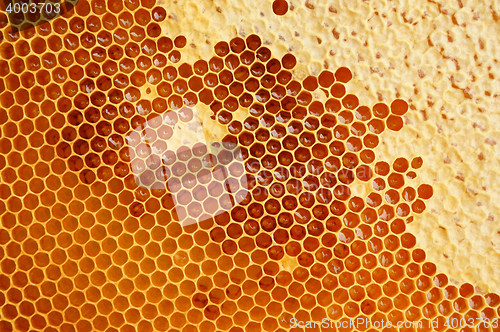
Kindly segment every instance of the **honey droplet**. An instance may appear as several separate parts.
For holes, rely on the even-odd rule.
[[[281,16],[285,15],[289,9],[288,2],[284,0],[275,0],[272,5],[273,10],[274,14]]]

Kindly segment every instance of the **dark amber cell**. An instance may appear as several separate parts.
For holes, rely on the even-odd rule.
[[[286,92],[285,88],[281,87],[282,86],[277,86],[271,91],[271,95],[276,99],[282,99],[281,102],[281,108],[287,111],[291,110],[295,107],[297,103],[295,98],[288,96],[285,97]]]
[[[31,41],[31,50],[38,54],[45,52],[47,45],[45,40],[41,38],[38,37]]]
[[[150,16],[150,12],[142,8],[140,9],[134,13],[134,16],[135,22],[142,26],[144,26],[148,24],[151,18]]]
[[[420,200],[417,200],[411,205],[413,212],[420,214],[421,213],[425,210],[425,206],[426,207],[424,202]]]
[[[249,49],[253,51],[257,50],[261,45],[261,40],[259,36],[252,34],[253,35],[249,35],[246,39],[246,44]]]
[[[305,89],[309,91],[313,91],[317,89],[318,87],[318,81],[316,77],[312,76],[307,76],[309,77],[306,77],[302,83],[302,84],[304,88]]]
[[[119,0],[110,0],[107,5],[108,9],[112,12],[116,14],[123,10],[123,1]]]
[[[296,57],[289,53],[285,55],[284,55],[281,61],[283,68],[287,69],[289,70],[294,68],[297,62]]]
[[[42,63],[45,68],[50,69],[54,68],[57,62],[55,55],[51,54],[44,54],[42,57]]]
[[[205,85],[209,87],[213,87],[217,86],[219,82],[218,79],[217,75],[213,73],[209,73],[204,77],[204,81]]]
[[[263,62],[267,62],[271,57],[271,51],[266,47],[260,47],[256,52],[256,56],[259,61]]]
[[[390,130],[397,131],[401,130],[404,124],[402,118],[398,116],[391,115],[386,119],[387,126]]]
[[[359,152],[362,148],[363,147],[362,143],[360,139],[356,137],[351,137],[347,140],[346,145],[349,151],[355,152]]]
[[[481,310],[484,306],[484,302],[483,298],[479,295],[476,295],[469,299],[469,307],[474,310]]]
[[[405,114],[408,110],[408,105],[406,101],[399,99],[395,99],[391,104],[391,113],[401,116]]]
[[[497,307],[500,302],[500,296],[496,294],[492,293],[489,293],[484,296],[487,305],[491,307]],[[448,296],[447,297],[448,299],[452,299]],[[448,289],[449,287],[453,287],[451,286],[450,286],[446,288]],[[446,297],[446,294],[445,295]]]
[[[375,173],[382,176],[386,176],[390,171],[390,166],[388,163],[384,162],[377,162],[375,166]]]
[[[358,159],[356,155],[352,153],[348,152],[342,156],[342,162],[343,166],[349,169],[354,169],[358,164]],[[339,178],[341,175],[343,174],[339,174]],[[342,170],[341,173],[343,173]]]
[[[15,58],[10,61],[10,68],[13,72],[17,74],[21,74],[26,68],[22,59],[18,58]],[[3,87],[2,88],[3,90]]]
[[[231,72],[227,70],[223,70],[220,74],[219,72],[219,80],[222,84],[227,85],[229,85],[233,80],[233,76]]]
[[[311,103],[308,107],[309,114],[318,117],[322,116],[325,110],[323,104],[320,102],[316,101]],[[327,114],[322,117],[322,123],[325,127],[329,128],[335,124],[336,122],[335,118],[331,115]]]
[[[282,70],[277,76],[277,80],[279,84],[284,85],[288,84],[292,77],[291,73],[290,72],[286,70]]]
[[[224,111],[221,111],[217,116],[218,122],[224,125],[225,125],[232,121],[232,114],[228,112]]]
[[[99,31],[101,28],[101,23],[100,19],[96,16],[91,16],[87,18],[86,22],[86,26],[89,31],[94,32],[94,33]],[[128,28],[129,26],[125,27]],[[120,23],[122,22],[121,20]]]
[[[159,51],[165,53],[169,52],[173,47],[173,43],[171,39],[167,37],[161,37],[157,42],[157,46]]]
[[[167,66],[163,71],[163,75],[166,80],[171,81],[175,80],[177,76],[177,70],[176,68],[172,66]]]
[[[146,56],[151,57],[155,54],[157,50],[155,42],[151,40],[147,39],[141,43],[141,49],[142,53]],[[147,61],[147,66],[148,68],[151,64],[151,60],[149,58]],[[140,66],[143,67],[147,67],[145,66]]]
[[[102,23],[105,29],[109,30],[113,30],[117,27],[118,23],[116,16],[110,13],[106,13],[103,17],[102,19]]]
[[[173,84],[174,92],[179,94],[182,95],[187,92],[188,88],[187,82],[185,80],[181,79],[177,79]],[[134,73],[131,78],[132,81],[131,81],[134,85],[139,86],[143,85],[144,83],[140,82],[142,84],[138,85],[138,84],[133,82],[134,77]],[[146,81],[145,80],[144,76],[141,76],[141,79],[144,79],[144,82]]]
[[[217,56],[222,57],[226,56],[229,53],[230,49],[228,43],[223,41],[218,43],[214,46],[214,50],[217,55]]]
[[[301,86],[299,82],[295,81],[290,82],[286,88],[287,90],[287,94],[291,95],[292,96],[297,96],[301,90]]]
[[[348,68],[344,67],[341,67],[336,70],[335,75],[336,80],[340,82],[345,83],[349,82],[352,78],[353,77],[351,72]]]
[[[416,196],[416,193],[414,189],[410,187],[408,187],[404,189],[402,193],[402,197],[408,202],[410,202],[414,200]]]
[[[175,47],[180,48],[186,47],[187,41],[186,37],[181,35],[182,36],[179,36],[174,39],[174,43]]]
[[[437,269],[435,264],[430,262],[427,262],[422,265],[422,272],[427,275],[429,276],[433,276],[436,272]]]
[[[421,157],[417,157],[413,159],[411,163],[412,168],[416,169],[420,168],[423,164],[423,159]]]
[[[433,189],[430,185],[424,184],[423,184],[418,187],[418,196],[423,199],[428,199],[432,197],[433,193]]]
[[[340,168],[340,159],[336,157],[330,157],[325,160],[325,165],[326,169],[332,172],[337,172]]]
[[[372,163],[375,159],[375,153],[371,150],[362,150],[360,154],[360,159],[361,159],[363,163],[368,164]]]
[[[385,198],[388,203],[392,205],[394,205],[398,203],[399,201],[399,194],[396,190],[392,189],[391,189],[385,192]]]
[[[259,82],[258,80],[254,78],[249,78],[251,79],[246,80],[245,85],[245,89],[250,92],[254,92],[258,90],[260,86]]]
[[[333,73],[325,70],[326,71],[322,71],[318,78],[319,85],[324,88],[328,88],[335,82],[335,78]]]
[[[238,54],[242,52],[245,48],[246,47],[245,42],[242,38],[236,37],[231,40],[229,44],[230,46],[231,51]]]
[[[336,156],[340,156],[344,154],[345,150],[345,147],[343,143],[338,141],[334,141],[334,142],[330,144],[329,148],[331,153]]]
[[[224,64],[223,60],[217,57],[213,57],[209,62],[209,66],[211,71],[215,72],[219,72],[224,68]]]
[[[342,99],[342,104],[345,108],[353,110],[357,108],[359,104],[359,100],[358,99],[355,95],[349,94]]]
[[[66,35],[64,38],[64,46],[69,50],[73,50],[77,49],[79,45],[79,41],[77,36],[73,35]],[[105,32],[101,32],[98,36],[98,40],[101,45],[108,46],[111,41],[111,36],[109,33]]]
[[[393,188],[397,189],[401,188],[404,184],[404,177],[400,174],[390,174],[388,178],[388,184]]]
[[[261,77],[265,72],[265,66],[260,63],[254,63],[251,68],[250,71],[252,74],[253,75],[257,77]]]
[[[368,128],[371,132],[375,134],[379,134],[383,132],[385,128],[384,122],[382,120],[376,119],[372,119],[368,124]]]
[[[274,77],[274,76],[267,74],[261,78],[260,82],[262,86],[268,89],[270,89],[275,85],[276,81]]]
[[[343,84],[339,83],[335,83],[331,88],[330,93],[331,91],[332,96],[336,98],[341,98],[345,95],[346,91],[345,87]]]
[[[374,116],[382,119],[386,118],[389,114],[389,107],[386,105],[382,103],[378,103],[374,105],[372,111],[373,109],[373,114]]]
[[[459,291],[461,296],[466,298],[471,297],[474,293],[474,287],[470,284],[466,283],[461,286],[460,287]]]
[[[321,144],[317,144],[313,146],[312,151],[313,156],[318,159],[325,159],[328,154],[328,148],[325,146]]]
[[[293,122],[289,123],[287,128],[289,133],[293,134],[294,135],[298,135],[303,129],[302,123],[301,123],[297,121],[291,121]]]
[[[366,127],[363,123],[359,122],[354,122],[350,127],[350,129],[351,133],[357,136],[363,136],[366,132]]]
[[[407,159],[403,158],[398,158],[394,161],[393,165],[393,169],[398,172],[403,173],[408,169],[409,165],[409,163]]]
[[[194,71],[196,75],[198,75],[202,76],[208,72],[208,64],[206,61],[202,60],[199,60],[195,62],[193,68],[194,66]]]
[[[1,48],[0,49],[0,54],[4,59],[8,60],[15,56],[15,52],[14,48],[12,44],[3,44]],[[43,50],[44,48],[44,42],[39,42],[40,48],[37,49],[39,50]],[[33,43],[32,46],[33,48]]]
[[[100,15],[105,13],[106,11],[106,5],[104,1],[95,0],[91,2],[91,6],[92,10],[96,15]]]
[[[176,63],[180,61],[181,57],[181,53],[179,51],[175,50],[171,52],[170,52],[168,56],[168,58],[172,63]]]
[[[122,28],[127,29],[133,26],[134,24],[134,18],[131,13],[127,12],[122,12],[118,17],[118,22]]]
[[[297,97],[297,103],[303,106],[306,106],[310,104],[312,100],[312,96],[309,92],[303,91]]]
[[[370,167],[366,165],[360,165],[356,170],[356,177],[360,180],[365,182],[371,179],[373,174]]]
[[[25,41],[19,41],[15,46],[15,51],[18,56],[22,56],[23,57],[29,54],[30,50],[30,44]],[[61,49],[62,45],[61,44],[60,39],[58,36],[54,36],[57,46],[53,47],[57,50]],[[49,40],[48,44],[50,49],[52,43]]]
[[[286,14],[289,8],[288,3],[286,0],[275,0],[272,5],[273,13],[279,16],[282,16]]]
[[[325,104],[326,111],[330,113],[337,113],[341,108],[341,102],[335,99],[328,99]]]
[[[155,7],[152,12],[152,16],[153,20],[157,22],[161,22],[165,20],[167,15],[166,12],[166,10],[162,7]]]
[[[411,171],[406,174],[407,178],[411,179],[415,179],[417,176],[417,174],[415,172]]]
[[[250,107],[254,100],[253,101],[253,96],[247,93],[243,93],[239,98],[238,101],[240,105],[241,106],[245,108],[246,108]]]
[[[225,59],[225,61],[226,67],[232,70],[236,69],[239,65],[240,63],[239,59],[236,55],[232,54]]]

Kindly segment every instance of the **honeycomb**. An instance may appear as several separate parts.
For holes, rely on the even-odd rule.
[[[425,160],[398,158],[389,163],[377,159],[374,151],[384,130],[401,131],[409,104],[401,99],[366,107],[345,88],[354,75],[345,66],[297,81],[293,72],[298,60],[290,53],[277,60],[257,34],[216,43],[213,57],[190,64],[180,60],[190,41],[183,35],[165,37],[160,25],[168,12],[153,0],[80,0],[73,12],[34,28],[14,32],[4,15],[1,20],[0,69],[0,124],[1,212],[0,245],[0,331],[247,331],[290,331],[293,321],[343,321],[363,318],[374,326],[353,328],[294,328],[298,331],[376,331],[381,322],[422,321],[422,327],[387,328],[383,331],[500,331],[500,327],[487,323],[500,317],[500,297],[495,293],[481,294],[470,284],[456,285],[431,262],[406,227],[424,211],[434,189],[428,184],[412,185]],[[178,122],[193,123],[195,106],[206,105],[213,120],[203,125],[223,127],[227,133],[221,141],[168,150]],[[275,0],[272,11],[283,16],[289,8],[285,1]],[[472,322],[473,327],[446,327],[445,322],[452,320]],[[369,187],[369,195],[356,195],[355,186]],[[155,149],[162,159],[152,159],[147,150]]]

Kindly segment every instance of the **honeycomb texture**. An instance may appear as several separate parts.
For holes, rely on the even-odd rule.
[[[160,24],[168,14],[153,1],[80,1],[73,14],[20,33],[12,32],[3,17],[1,53],[1,164],[0,295],[1,331],[266,331],[289,330],[292,317],[301,321],[366,317],[374,321],[439,320],[438,331],[444,330],[444,318],[497,318],[500,299],[497,294],[478,294],[470,283],[457,287],[429,261],[406,226],[423,212],[434,191],[428,184],[411,185],[424,161],[420,158],[398,158],[390,163],[378,161],[374,152],[382,132],[401,130],[408,104],[400,99],[367,107],[345,89],[353,74],[345,66],[297,80],[292,72],[298,61],[292,53],[275,59],[257,34],[216,43],[213,57],[190,64],[180,60],[189,41],[183,34],[170,38],[161,34]],[[141,142],[152,146],[157,136],[168,143],[176,121],[193,121],[189,110],[199,104],[207,105],[213,114],[213,124],[226,127],[227,135],[221,140],[225,153],[213,155],[207,146],[165,152],[160,164],[146,164],[159,182],[178,176],[176,187],[144,189],[147,180],[133,176],[131,159],[142,156],[134,144],[133,129],[145,126]],[[244,160],[244,169],[228,169],[220,187],[203,190],[200,166],[226,165],[232,160]],[[190,205],[223,196],[237,203],[234,208],[211,217],[213,204]],[[356,182],[366,183],[372,190],[365,198],[354,195],[349,187]],[[204,214],[202,221],[182,227],[184,220]],[[463,331],[497,331],[482,324]],[[160,113],[164,125],[147,127]],[[243,120],[232,118],[242,108],[248,113]],[[325,101],[313,97],[320,93]]]
[[[256,1],[199,0],[182,3],[158,0],[168,6],[169,18],[161,24],[167,35],[185,34],[196,47],[188,47],[182,57],[191,63],[208,56],[216,42],[257,33],[277,59],[291,51],[299,62],[292,73],[301,80],[308,75],[317,76],[324,69],[351,68],[354,79],[345,86],[368,106],[401,98],[407,101],[412,111],[404,115],[405,125],[400,132],[387,132],[380,137],[382,142],[376,150],[377,157],[388,162],[402,156],[411,159],[418,155],[434,167],[422,168],[418,180],[433,185],[435,198],[427,203],[428,208],[409,228],[430,259],[458,286],[462,281],[472,283],[485,293],[500,292],[500,279],[496,277],[500,270],[500,208],[498,201],[500,190],[498,171],[500,163],[500,132],[497,124],[500,114],[500,105],[496,86],[500,71],[497,55],[499,9],[497,4],[471,0],[410,1],[374,0],[351,0],[348,5],[344,0],[289,0],[287,14],[280,16],[273,14],[272,0]],[[470,252],[476,253],[472,260]]]

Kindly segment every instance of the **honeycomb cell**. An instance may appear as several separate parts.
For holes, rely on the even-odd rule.
[[[387,119],[386,121],[387,125],[388,128],[393,131],[397,131],[401,130],[404,124],[402,118],[397,116],[390,115]]]
[[[408,105],[406,101],[399,99],[397,99],[391,103],[391,112],[392,114],[401,116],[405,114],[408,110]]]
[[[285,15],[287,12],[289,7],[287,1],[283,0],[275,0],[272,5],[272,7],[274,14],[281,16]]]

